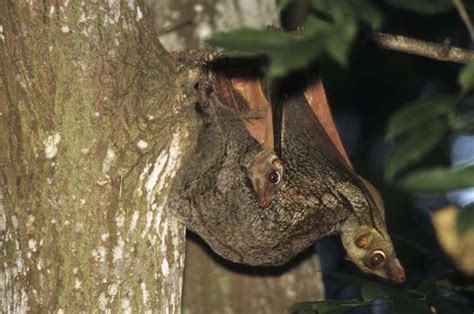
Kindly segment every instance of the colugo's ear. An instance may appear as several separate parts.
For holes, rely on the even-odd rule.
[[[370,239],[369,235],[365,234],[360,236],[355,240],[355,245],[359,248],[363,248],[367,247],[370,241]]]
[[[385,211],[384,208],[384,203],[380,193],[370,182],[360,176],[358,176],[368,191],[374,202],[376,207],[380,210],[384,216]]]
[[[273,165],[276,169],[281,170],[283,168],[283,164],[281,160],[278,157],[276,160],[275,158],[272,162]]]
[[[370,243],[371,239],[371,227],[364,225],[360,226],[356,216],[351,216],[346,220],[341,228],[341,239],[344,246],[348,251],[352,249],[359,248],[364,248]]]

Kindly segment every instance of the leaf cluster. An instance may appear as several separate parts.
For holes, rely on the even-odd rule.
[[[470,294],[474,288],[473,286],[461,287],[455,286],[448,280],[424,281],[415,289],[395,287],[381,283],[372,282],[361,278],[339,273],[333,273],[328,276],[337,278],[343,281],[347,281],[360,284],[361,298],[352,300],[333,300],[297,303],[289,308],[288,312],[292,314],[339,314],[352,312],[357,313],[403,313],[430,314],[435,312],[444,313],[472,313],[472,303],[462,295],[465,293]]]
[[[474,114],[473,99],[465,96],[474,88],[474,69],[472,61],[460,71],[459,80],[462,89],[458,95],[443,95],[412,101],[403,106],[390,117],[386,130],[386,138],[395,142],[394,148],[386,162],[385,172],[387,180],[392,181],[399,174],[408,168],[420,162],[433,153],[435,149],[441,145],[446,137],[453,132],[470,133],[474,131]],[[406,173],[397,180],[398,185],[406,190],[422,192],[435,192],[440,193],[474,186],[474,164],[466,164],[458,167],[438,167],[413,169]]]
[[[265,55],[270,61],[269,75],[273,77],[281,77],[295,70],[302,69],[322,56],[327,56],[341,64],[346,65],[350,49],[362,24],[373,30],[380,29],[382,22],[382,13],[368,0],[348,0],[344,1],[322,0],[310,0],[311,12],[300,31],[289,33],[271,27],[259,30],[244,28],[224,33],[217,34],[208,41],[211,45],[223,48],[228,52],[249,56]],[[292,1],[280,1],[280,9],[286,8]]]
[[[222,48],[227,52],[245,56],[265,56],[270,60],[269,76],[274,77],[280,77],[305,67],[322,57],[327,57],[342,65],[347,65],[349,55],[354,42],[361,31],[376,31],[382,27],[384,18],[380,5],[387,5],[397,9],[410,11],[430,15],[442,13],[453,9],[452,5],[450,0],[424,0],[420,1],[404,0],[385,0],[381,1],[361,0],[307,0],[310,7],[310,13],[300,31],[289,33],[270,27],[263,29],[256,29],[244,28],[217,34],[207,41],[210,45]],[[281,11],[289,7],[295,0],[277,0],[278,6]]]

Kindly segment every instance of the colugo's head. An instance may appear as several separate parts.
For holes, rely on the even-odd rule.
[[[258,203],[260,207],[264,208],[269,206],[274,196],[280,189],[283,184],[283,164],[276,154],[273,150],[264,150],[259,152],[249,164],[247,168],[247,174],[258,197]]]
[[[405,280],[405,270],[396,256],[391,240],[385,230],[378,230],[371,226],[363,225],[358,225],[355,217],[351,217],[344,225],[341,230],[341,239],[347,253],[348,258],[358,266],[362,271],[376,275],[383,278],[390,279],[397,283],[402,284]]]
[[[405,282],[405,272],[403,267],[398,259],[394,250],[392,242],[386,230],[384,205],[381,195],[372,184],[361,177],[358,177],[359,181],[358,185],[363,195],[362,197],[347,195],[348,199],[354,198],[353,204],[354,214],[345,221],[341,228],[341,239],[347,253],[347,257],[359,267],[362,271],[376,275],[380,277],[390,279],[399,284]]]

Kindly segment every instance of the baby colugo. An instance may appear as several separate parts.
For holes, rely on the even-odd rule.
[[[273,198],[281,188],[283,184],[283,176],[284,168],[282,162],[273,150],[262,150],[257,154],[249,164],[247,168],[247,175],[251,182],[258,197],[258,205],[262,208],[268,207],[271,203]]]

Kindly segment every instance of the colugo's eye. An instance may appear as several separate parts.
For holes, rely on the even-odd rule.
[[[269,182],[273,184],[277,184],[280,180],[280,174],[276,171],[272,171],[269,175],[267,179],[268,181]]]
[[[386,256],[384,252],[380,250],[376,250],[372,252],[369,258],[369,263],[372,268],[376,268],[382,265],[386,258]]]

